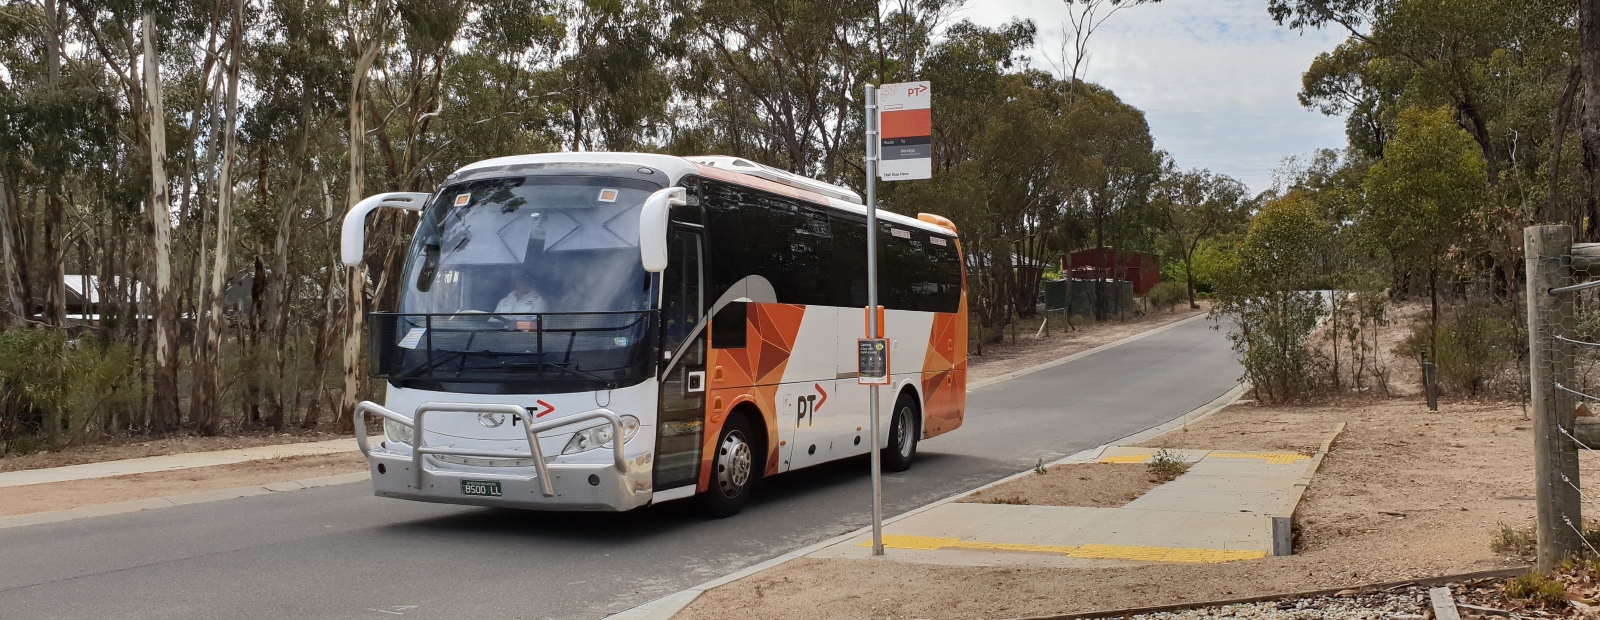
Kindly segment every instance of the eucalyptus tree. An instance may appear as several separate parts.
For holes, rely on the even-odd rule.
[[[1182,170],[1169,158],[1164,164],[1161,176],[1152,189],[1152,201],[1160,216],[1164,233],[1178,252],[1184,270],[1189,303],[1192,309],[1200,308],[1195,298],[1194,254],[1203,241],[1235,231],[1248,221],[1250,201],[1247,188],[1241,183],[1225,175],[1215,174],[1206,169]]]

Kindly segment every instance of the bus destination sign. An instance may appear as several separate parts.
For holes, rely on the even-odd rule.
[[[879,338],[863,338],[858,340],[858,383],[868,385],[884,385],[889,383],[888,339]]]
[[[882,85],[879,90],[879,126],[881,143],[879,169],[879,178],[885,181],[919,180],[931,178],[931,96],[930,83],[925,81]]]

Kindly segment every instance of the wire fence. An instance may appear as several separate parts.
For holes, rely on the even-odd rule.
[[[1600,280],[1591,280],[1591,275],[1600,276],[1600,246],[1589,244],[1574,245],[1572,229],[1566,226],[1535,226],[1525,230],[1529,350],[1529,386],[1535,437],[1538,562],[1540,569],[1549,570],[1569,556],[1590,553],[1600,557],[1600,552],[1586,539],[1582,514],[1584,505],[1592,500],[1584,494],[1581,483],[1580,452],[1594,453],[1600,442],[1600,389]]]

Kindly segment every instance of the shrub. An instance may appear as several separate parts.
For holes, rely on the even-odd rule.
[[[1146,298],[1152,307],[1165,311],[1169,311],[1179,304],[1187,302],[1187,286],[1181,282],[1168,280],[1160,282],[1148,292]]]
[[[1420,321],[1413,326],[1412,333],[1402,344],[1397,352],[1420,360],[1424,346],[1435,366],[1436,377],[1443,392],[1466,396],[1503,395],[1520,394],[1521,376],[1511,376],[1508,372],[1518,361],[1526,344],[1526,336],[1517,323],[1480,308],[1458,308],[1440,318],[1438,324],[1431,329],[1426,321]]]
[[[1165,483],[1173,480],[1187,471],[1190,465],[1182,459],[1180,455],[1166,448],[1162,448],[1154,454],[1152,459],[1147,465],[1147,469],[1156,482]]]
[[[1263,204],[1218,283],[1218,305],[1212,308],[1213,317],[1232,319],[1228,336],[1244,367],[1244,379],[1252,384],[1259,399],[1266,401],[1299,399],[1320,391],[1324,374],[1322,356],[1311,346],[1313,333],[1327,309],[1323,295],[1314,291],[1320,277],[1313,267],[1320,249],[1326,241],[1328,226],[1318,217],[1314,203],[1304,196],[1292,194]]]
[[[1505,584],[1505,593],[1508,598],[1527,601],[1529,605],[1548,608],[1561,608],[1566,606],[1566,587],[1564,583],[1540,573],[1534,572],[1516,577]]]
[[[1502,524],[1497,535],[1490,543],[1491,551],[1521,557],[1530,557],[1534,555],[1536,548],[1536,536],[1533,528],[1517,528]]]
[[[64,432],[66,441],[79,442],[91,431],[108,431],[127,424],[127,416],[138,408],[141,398],[137,388],[138,363],[131,349],[124,344],[103,342],[90,335],[72,339],[64,331],[40,329],[14,329],[0,332],[0,453],[51,447],[60,443]]]

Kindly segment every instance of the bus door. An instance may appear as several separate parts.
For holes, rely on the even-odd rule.
[[[669,265],[662,274],[662,375],[654,468],[654,491],[663,491],[698,483],[705,410],[706,382],[705,373],[706,347],[705,312],[704,239],[698,227],[674,225],[669,232]]]

